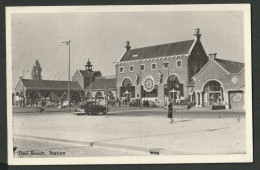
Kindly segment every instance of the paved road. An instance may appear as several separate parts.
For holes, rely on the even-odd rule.
[[[223,111],[205,112],[196,112],[186,111],[188,112],[182,111],[176,111],[172,113],[175,118],[196,118],[200,119],[217,118],[232,118],[245,117],[245,112],[237,112]],[[113,113],[109,113],[109,116],[123,116],[132,117],[130,116],[137,117],[145,116],[152,117],[150,116],[163,117],[167,117],[167,110],[163,109],[142,109],[144,110],[128,111],[128,110],[120,112]]]
[[[100,155],[106,156],[115,155],[147,155],[150,149],[156,148],[160,150],[160,155],[193,154],[225,154],[240,153],[242,154],[246,152],[245,141],[245,117],[243,113],[220,112],[213,112],[209,113],[176,112],[174,115],[175,122],[171,124],[166,116],[168,111],[161,109],[126,111],[111,113],[107,116],[77,116],[72,114],[57,112],[34,114],[30,113],[16,114],[13,116],[14,138],[14,143],[18,146],[18,150],[34,150],[36,145],[39,150],[53,147],[56,148],[58,143],[62,143],[63,148],[76,148],[78,149],[65,149],[67,156],[73,156],[80,152],[79,156]],[[45,142],[48,142],[48,146],[44,147]],[[84,145],[79,149],[77,145]]]

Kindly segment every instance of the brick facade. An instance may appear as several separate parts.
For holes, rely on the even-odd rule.
[[[178,42],[173,44],[148,47],[139,49],[128,50],[117,65],[117,87],[119,91],[120,97],[123,97],[120,89],[124,80],[128,78],[132,83],[133,88],[134,86],[134,96],[131,96],[131,98],[140,98],[141,88],[139,87],[144,86],[144,80],[149,77],[153,79],[156,86],[158,95],[155,97],[149,97],[148,100],[156,100],[159,102],[164,102],[166,97],[165,92],[165,88],[167,85],[167,80],[171,75],[175,75],[178,79],[181,87],[183,87],[183,98],[188,100],[190,88],[188,86],[191,81],[191,77],[198,73],[208,60],[208,56],[206,54],[200,41],[200,34],[196,34],[194,40],[187,41],[183,42]],[[156,69],[152,69],[152,63],[156,64]],[[164,68],[164,63],[168,63],[168,68]],[[144,65],[145,69],[141,71],[141,65]],[[136,82],[136,77],[138,77],[140,81]],[[181,67],[177,65],[178,62],[181,63]],[[132,65],[133,70],[129,70]],[[147,97],[142,96],[142,99]],[[122,70],[123,67],[123,72],[121,72]],[[194,66],[196,63],[196,67]]]

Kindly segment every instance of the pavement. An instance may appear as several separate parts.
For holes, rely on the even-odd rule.
[[[13,119],[14,141],[14,146],[18,147],[14,155],[20,157],[29,156],[27,155],[19,155],[19,151],[42,150],[47,153],[51,150],[65,152],[67,156],[107,156],[116,155],[120,156],[139,155],[149,155],[151,150],[157,151],[162,155],[177,155],[212,154],[223,154],[246,153],[245,124],[245,116],[244,112],[216,112],[192,113],[174,112],[174,123],[170,125],[170,121],[167,117],[167,111],[159,108],[148,108],[140,110],[117,110],[111,111],[107,116],[77,116],[71,113],[59,112],[44,113],[38,114],[14,114]],[[54,156],[47,154],[43,156]],[[54,155],[57,156],[65,156],[63,155]]]

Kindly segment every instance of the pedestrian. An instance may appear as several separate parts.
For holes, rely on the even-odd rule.
[[[172,119],[171,120],[170,123],[172,124],[174,120],[173,119],[172,109],[173,110],[172,104],[173,103],[169,102],[168,107],[168,118]]]

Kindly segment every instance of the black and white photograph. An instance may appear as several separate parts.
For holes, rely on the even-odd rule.
[[[12,165],[109,164],[140,164],[249,162],[253,162],[252,121],[251,29],[250,4],[215,4],[213,5],[166,5],[102,6],[6,7],[7,81],[8,149],[8,163]]]

